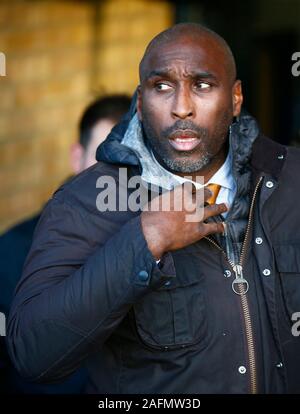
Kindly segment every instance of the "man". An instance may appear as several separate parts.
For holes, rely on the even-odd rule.
[[[158,35],[148,46],[140,65],[140,82],[136,106],[134,100],[130,113],[112,132],[98,150],[98,163],[56,192],[44,211],[14,302],[8,328],[8,343],[11,356],[18,370],[30,380],[43,382],[59,380],[87,361],[89,366],[89,393],[272,393],[299,392],[300,377],[299,344],[291,330],[293,313],[300,309],[300,265],[299,234],[300,216],[296,208],[300,151],[281,146],[261,135],[255,120],[247,114],[241,114],[242,96],[241,82],[237,79],[234,59],[228,46],[222,38],[207,28],[193,24],[179,24]],[[128,186],[119,173],[122,166],[130,179],[138,174],[149,186],[149,205],[141,211],[123,208],[102,210],[98,201],[105,189],[101,185],[104,176],[116,182],[117,199],[123,201]],[[179,184],[190,180],[201,191],[201,177],[206,185],[214,184],[216,203],[208,189],[204,190],[204,201],[195,207],[195,195]],[[152,183],[161,188],[160,195],[152,197]],[[195,213],[196,220],[186,220],[191,212]],[[180,201],[184,201],[182,209],[173,207]],[[169,199],[170,209],[160,208]],[[129,206],[133,193],[131,189],[127,197]]]
[[[130,103],[130,98],[126,95],[121,94],[117,95],[108,95],[97,99],[89,104],[83,113],[79,122],[78,133],[79,137],[78,141],[71,146],[70,155],[70,159],[72,171],[77,174],[97,162],[95,157],[97,146],[103,142],[113,127],[129,109]],[[33,217],[13,227],[0,237],[0,310],[7,318],[15,287],[21,276],[23,266],[31,245],[34,231],[40,217],[40,213]],[[12,380],[8,380],[7,375],[3,375],[3,381],[10,392],[14,391],[31,392],[78,392],[82,386],[83,382],[78,375],[67,383],[49,387],[38,387],[31,384],[25,384],[15,376],[15,372],[10,370],[10,377],[13,376]],[[8,362],[8,359],[0,355],[0,360]],[[0,392],[3,387],[0,380]],[[4,353],[4,346],[2,352],[0,348],[0,353]]]
[[[130,98],[124,94],[115,94],[98,98],[86,108],[79,122],[79,140],[71,148],[71,153],[70,155],[72,168],[75,174],[77,174],[95,164],[96,160],[96,152],[97,148],[106,138],[116,123],[120,122],[121,119],[129,109],[130,105]]]

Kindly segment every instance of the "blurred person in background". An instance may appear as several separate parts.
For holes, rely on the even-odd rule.
[[[93,165],[96,161],[96,149],[106,138],[113,127],[130,108],[130,98],[122,93],[114,95],[108,95],[97,99],[88,106],[83,113],[78,126],[79,134],[79,140],[70,147],[70,162],[73,173],[77,174]],[[41,214],[40,212],[33,217],[18,224],[0,236],[0,310],[7,318],[15,287],[21,276],[24,263],[32,242],[33,234]],[[29,383],[22,380],[11,366],[4,344],[4,338],[1,336],[0,355],[0,392],[45,393],[75,393],[80,392],[85,380],[85,372],[78,372],[67,380],[60,384],[46,386]]]

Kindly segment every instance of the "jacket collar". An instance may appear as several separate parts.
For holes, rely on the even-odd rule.
[[[272,176],[276,179],[278,179],[286,159],[287,151],[286,147],[260,134],[258,138],[254,142],[252,150],[252,154],[250,162],[252,168],[253,176],[253,181],[255,182],[257,176],[264,174],[268,174]]]

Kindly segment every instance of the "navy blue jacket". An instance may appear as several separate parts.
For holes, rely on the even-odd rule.
[[[9,311],[16,286],[20,279],[22,272],[24,263],[30,249],[35,228],[40,217],[40,213],[16,225],[0,236],[0,310],[8,320]],[[42,384],[32,383],[23,379],[14,368],[7,353],[3,335],[0,339],[0,393],[53,394],[76,393],[82,392],[86,381],[86,373],[83,369],[77,372],[67,379],[56,384]]]
[[[164,255],[162,262],[158,265],[149,250],[141,228],[140,212],[122,211],[98,212],[95,201],[101,190],[95,186],[99,177],[108,175],[118,180],[119,167],[127,168],[129,176],[140,172],[139,161],[133,152],[119,144],[129,119],[125,119],[114,131],[98,152],[99,162],[59,189],[48,203],[41,217],[21,281],[18,286],[9,320],[7,341],[11,358],[21,374],[32,381],[47,382],[63,379],[86,361],[89,367],[89,392],[96,393],[245,393],[254,392],[271,393],[300,392],[300,365],[299,338],[292,335],[292,314],[300,310],[300,236],[299,191],[300,151],[282,146],[260,135],[254,143],[251,160],[252,180],[252,194],[256,192],[251,236],[244,271],[250,286],[248,294],[240,296],[232,292],[233,270],[223,254],[209,240],[205,239],[179,250]],[[120,183],[118,198],[126,189],[126,183]],[[246,300],[249,313],[248,318],[244,310]],[[252,338],[249,334],[249,319],[252,327]]]

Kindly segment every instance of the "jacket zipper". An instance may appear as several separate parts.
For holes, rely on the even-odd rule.
[[[264,177],[260,177],[256,185],[251,202],[248,221],[245,236],[242,247],[239,263],[237,264],[230,260],[225,252],[220,245],[208,236],[204,237],[219,250],[221,251],[227,261],[233,269],[235,276],[232,286],[233,291],[240,296],[243,313],[248,352],[250,375],[250,394],[257,394],[257,384],[256,363],[254,339],[253,331],[249,307],[248,300],[246,294],[248,292],[249,286],[248,281],[243,276],[243,266],[247,247],[249,243],[250,231],[252,225],[254,206],[258,190]]]

